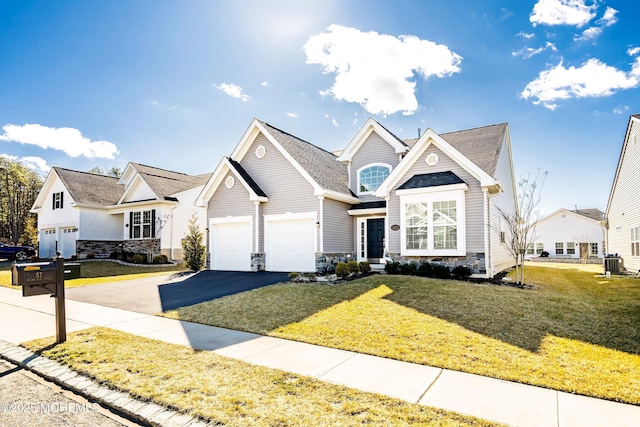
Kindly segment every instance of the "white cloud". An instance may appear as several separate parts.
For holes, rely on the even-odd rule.
[[[584,41],[591,40],[596,38],[603,32],[604,28],[614,25],[617,21],[616,15],[618,11],[608,6],[603,16],[596,22],[600,26],[595,26],[587,29],[583,31],[582,35],[574,37],[574,41]]]
[[[261,81],[261,86],[265,87],[269,86],[269,83],[267,81],[263,81],[262,83]]]
[[[20,159],[26,166],[32,169],[40,171],[46,173],[52,168],[48,165],[46,160],[36,156],[27,156]]]
[[[607,7],[604,14],[602,18],[596,22],[604,27],[609,27],[613,25],[617,22],[617,18],[616,15],[618,12],[617,10],[610,7]]]
[[[334,127],[338,127],[339,125],[336,119],[334,117],[333,119],[332,117],[331,122]]]
[[[534,37],[536,35],[533,33],[526,33],[522,31],[516,34],[516,35],[521,37],[525,39],[530,39]]]
[[[634,56],[639,53],[640,53],[640,47],[632,47],[634,48],[630,48],[627,50],[627,54],[630,56]]]
[[[553,110],[558,107],[555,101],[564,99],[609,96],[618,90],[634,88],[640,85],[640,58],[637,59],[629,73],[607,65],[597,59],[592,58],[577,68],[572,66],[568,68],[563,67],[562,60],[558,65],[540,73],[538,77],[527,85],[520,95],[524,99],[532,98],[535,105],[541,104],[547,108]]]
[[[512,52],[512,56],[516,57],[517,56],[521,56],[528,59],[535,55],[539,54],[548,49],[553,51],[557,51],[556,45],[550,42],[546,42],[544,47],[540,47],[536,49],[528,47],[520,49],[520,50]]]
[[[61,128],[53,128],[36,124],[26,124],[23,126],[8,124],[3,127],[4,134],[0,135],[0,141],[18,142],[18,143],[38,146],[44,149],[53,149],[62,151],[71,157],[104,158],[112,159],[119,153],[115,144],[108,141],[93,141],[83,136],[78,129],[65,127]]]
[[[622,114],[629,110],[629,107],[625,105],[626,106],[621,107],[617,107],[613,109],[613,113],[618,115],[621,114]]]
[[[220,90],[229,96],[239,99],[245,102],[250,101],[251,97],[243,93],[243,91],[241,87],[237,85],[230,83],[223,83],[219,85],[214,85],[214,89],[215,88]]]
[[[288,117],[296,119],[299,118],[299,114],[298,113],[288,112],[286,114]]]
[[[384,115],[391,114],[401,111],[409,115],[417,110],[418,104],[415,95],[415,81],[410,81],[416,72],[426,78],[431,76],[444,77],[460,71],[461,56],[453,52],[446,45],[440,45],[428,40],[422,40],[415,36],[407,35],[397,37],[373,32],[363,32],[357,29],[335,25],[330,25],[325,32],[310,37],[303,48],[307,57],[306,64],[320,64],[324,73],[336,73],[335,80],[331,88],[320,93],[324,95],[332,95],[335,99],[359,103],[371,114]]]
[[[586,0],[539,0],[534,6],[533,10],[530,16],[530,21],[534,27],[539,24],[550,25],[573,25],[581,27],[591,21],[596,15],[595,11],[597,7],[596,3],[589,5],[586,4]]]
[[[20,158],[6,154],[0,152],[0,156],[14,161],[19,161],[27,167],[33,170],[38,171],[46,173],[52,168],[48,165],[46,160],[36,156],[28,156]]]

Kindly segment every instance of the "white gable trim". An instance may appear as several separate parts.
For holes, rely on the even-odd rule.
[[[49,173],[46,178],[40,191],[30,211],[30,212],[34,213],[41,209],[44,205],[49,199],[50,192],[56,180],[59,180],[66,189],[66,186],[55,171],[55,168],[51,168]],[[67,194],[69,191],[67,188]]]
[[[260,202],[267,202],[268,198],[257,194],[240,174],[232,166],[228,158],[224,157],[201,191],[196,199],[196,206],[201,207],[206,207],[218,188],[222,183],[229,172],[233,174],[249,193],[249,200]]]
[[[488,189],[489,193],[495,193],[501,191],[502,187],[500,183],[471,161],[429,128],[422,136],[415,145],[374,193],[375,196],[384,198],[389,195],[390,191],[409,170],[430,145],[434,145],[479,181],[482,187]]]
[[[339,161],[351,161],[353,156],[359,149],[374,130],[383,140],[391,145],[397,154],[405,153],[410,149],[402,143],[376,121],[371,118],[369,118],[350,142],[338,158]]]
[[[307,180],[314,190],[314,195],[318,195],[323,194],[324,190],[292,156],[282,146],[258,120],[254,118],[248,129],[232,153],[230,157],[234,160],[240,163],[241,161],[247,153],[251,145],[257,137],[259,133],[262,133],[296,170]]]

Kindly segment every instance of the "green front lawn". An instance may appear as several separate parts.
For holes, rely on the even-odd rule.
[[[200,351],[103,328],[94,328],[69,334],[67,342],[55,346],[52,337],[22,344],[28,348],[112,387],[127,391],[139,398],[152,401],[210,421],[211,425],[240,426],[347,426],[360,425],[395,426],[399,425],[426,426],[486,426],[494,424],[482,420],[327,383],[307,377],[249,364],[220,356],[212,352]]]
[[[174,266],[156,267],[148,267],[126,266],[114,262],[104,261],[81,262],[81,278],[75,279],[65,281],[65,287],[69,288],[99,284],[112,282],[129,280],[168,274],[176,272],[186,271],[185,267],[181,265]],[[11,275],[10,266],[0,267],[0,286],[8,287],[18,289],[20,288],[11,286]]]
[[[316,284],[279,284],[168,312],[164,316],[290,339],[417,363],[446,368],[640,405],[640,280],[626,277],[603,278],[596,274],[577,270],[527,266],[526,281],[536,286],[532,291],[502,286],[401,276],[376,275],[338,285]]]

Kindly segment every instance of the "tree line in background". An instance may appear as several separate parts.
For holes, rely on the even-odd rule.
[[[37,173],[20,162],[0,155],[0,241],[16,244],[36,245],[37,241],[36,215],[31,213],[30,210],[43,184],[43,178]]]

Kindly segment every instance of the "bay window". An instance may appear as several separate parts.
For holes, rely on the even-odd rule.
[[[465,215],[464,190],[427,192],[423,188],[421,192],[402,190],[396,191],[400,195],[402,228],[401,241],[402,255],[464,255],[466,251],[464,235],[465,225]]]

